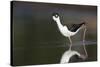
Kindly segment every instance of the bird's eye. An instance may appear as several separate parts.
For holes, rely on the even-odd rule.
[[[56,18],[58,18],[58,15],[55,15]]]

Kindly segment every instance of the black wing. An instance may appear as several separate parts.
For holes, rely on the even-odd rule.
[[[75,32],[84,24],[86,24],[84,22],[80,24],[72,24],[70,28],[68,28],[71,32]]]

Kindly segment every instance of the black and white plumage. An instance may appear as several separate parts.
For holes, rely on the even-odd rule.
[[[83,22],[79,24],[72,24],[70,28],[68,26],[68,28],[71,32],[75,32],[83,25],[85,25],[85,22]]]
[[[79,24],[74,24],[70,27],[66,26],[67,25],[63,25],[61,24],[60,15],[57,13],[53,13],[52,16],[53,20],[56,22],[60,32],[62,35],[69,38],[71,45],[70,43],[70,48],[68,49],[71,49],[72,45],[72,41],[70,37],[75,35],[77,33],[79,33],[77,32],[85,26],[85,22],[83,22]]]

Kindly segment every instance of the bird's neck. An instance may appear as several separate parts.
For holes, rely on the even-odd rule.
[[[56,22],[59,28],[62,28],[63,26],[61,23],[60,19],[56,20]]]

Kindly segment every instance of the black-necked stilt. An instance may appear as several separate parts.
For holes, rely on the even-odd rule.
[[[68,26],[62,25],[60,19],[60,15],[57,13],[53,13],[52,17],[55,22],[56,22],[61,34],[66,37],[68,37],[68,38],[70,42],[70,46],[69,50],[71,50],[72,45],[72,41],[70,37],[76,35],[74,34],[78,33],[79,30],[83,28],[85,28],[83,36],[83,39],[84,49],[87,57],[87,51],[86,51],[84,42],[85,38],[86,26],[85,22],[83,22],[79,24],[73,24],[72,27],[68,28]]]

